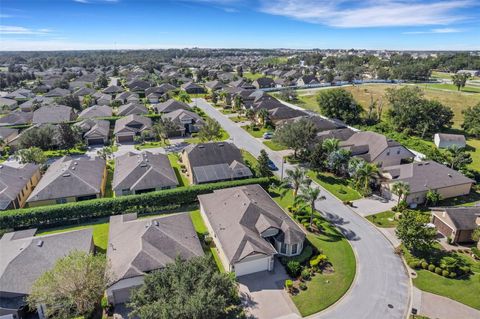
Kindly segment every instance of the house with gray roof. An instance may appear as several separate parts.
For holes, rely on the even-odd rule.
[[[119,106],[117,113],[118,116],[126,116],[134,114],[139,115],[141,115],[148,114],[148,110],[144,105],[139,103],[132,102],[127,104]]]
[[[41,175],[38,165],[27,163],[29,164],[24,164],[19,167],[15,167],[3,164],[0,164],[0,210],[15,209],[24,207],[26,200],[40,179]]]
[[[86,119],[76,123],[74,125],[80,128],[81,132],[82,130],[83,137],[87,145],[97,145],[106,144],[109,139],[110,126],[110,122],[106,120],[94,119]]]
[[[33,284],[43,273],[51,269],[58,260],[66,256],[73,251],[79,251],[88,253],[92,253],[94,249],[92,229],[85,229],[39,236],[34,236],[37,229],[29,229],[4,234],[0,240],[0,316],[7,315],[13,315],[17,318],[31,318],[31,314],[28,314],[25,309],[26,304],[26,299],[30,293]]]
[[[275,83],[273,78],[267,77],[262,77],[257,79],[251,84],[254,86],[258,89],[271,88],[275,87]]]
[[[305,238],[305,233],[283,210],[268,194],[259,184],[216,190],[212,193],[198,196],[201,214],[217,247],[221,261],[226,270],[233,272],[238,276],[264,271],[272,271],[274,267],[274,255],[292,256],[299,255],[302,251]]]
[[[135,194],[139,194],[158,190],[174,188],[179,184],[178,180],[167,155],[158,153],[156,154],[146,151],[139,153],[129,152],[115,158],[115,168],[112,185],[112,188],[116,196]]]
[[[101,91],[105,94],[108,94],[113,95],[124,92],[125,91],[123,87],[115,85],[111,85]]]
[[[187,169],[187,176],[192,184],[197,184],[247,178],[254,176],[250,170],[245,164],[241,152],[234,144],[226,142],[209,142],[211,143],[191,144],[182,151],[182,161]]]
[[[60,204],[70,202],[74,202],[102,197],[104,195],[107,173],[105,160],[98,157],[77,156],[73,157],[69,156],[64,156],[51,164],[35,188],[27,199],[28,206],[32,207],[55,204]]]
[[[104,105],[94,105],[85,109],[79,114],[78,118],[81,119],[96,118],[107,117],[111,117],[112,115],[112,109],[110,106]]]
[[[33,112],[33,118],[32,122],[35,124],[58,124],[64,122],[69,122],[75,119],[75,115],[72,108],[67,106],[61,105],[46,105],[41,107]]]
[[[18,102],[17,100],[1,97],[0,98],[0,111],[11,110],[13,110],[18,107]]]
[[[142,132],[151,130],[152,124],[152,119],[138,115],[133,114],[119,119],[115,123],[114,132],[116,139],[117,143],[133,143],[135,136],[139,136]]]
[[[378,164],[380,167],[384,167],[396,165],[413,160],[416,156],[401,144],[379,133],[367,131],[361,131],[353,134],[346,140],[340,143],[340,147],[349,150],[352,155],[363,159],[368,162]]]
[[[184,136],[187,134],[195,133],[199,131],[201,127],[205,125],[204,120],[196,113],[187,110],[181,109],[176,110],[163,115],[163,118],[168,119],[177,124],[178,130],[171,135],[178,136]]]
[[[70,90],[61,88],[56,88],[44,94],[45,97],[64,97],[70,94],[71,93]]]
[[[156,109],[159,114],[168,113],[179,110],[189,110],[191,109],[189,105],[183,102],[174,99],[170,99],[165,102],[159,104],[155,106]]]
[[[113,283],[106,290],[108,301],[114,304],[121,304],[129,301],[132,289],[142,286],[144,274],[163,269],[169,264],[174,262],[177,257],[187,260],[204,254],[197,234],[188,213],[177,214],[160,217],[154,217],[137,219],[137,213],[110,216],[109,241],[107,252],[107,258],[111,266],[111,271],[113,275]]]
[[[7,145],[13,140],[17,137],[19,132],[18,129],[9,128],[0,126],[0,139]],[[3,146],[0,146],[0,149],[3,149]]]
[[[191,82],[189,82],[181,85],[181,89],[185,91],[189,94],[201,94],[205,93],[205,89],[199,85],[195,83]]]
[[[18,109],[2,117],[0,117],[0,126],[16,125],[20,125],[29,124],[32,122],[33,118],[33,112],[24,112]]]
[[[432,213],[432,222],[436,227],[439,233],[448,238],[451,238],[453,244],[462,243],[469,243],[473,242],[472,235],[475,230],[480,227],[480,206],[474,207],[436,207],[431,209]]]
[[[422,162],[415,162],[407,164],[384,167],[382,173],[384,180],[382,183],[382,195],[388,198],[394,197],[391,190],[396,182],[404,182],[408,184],[410,188],[410,192],[406,199],[407,204],[416,205],[425,202],[426,193],[430,190],[435,190],[440,194],[442,199],[450,198],[469,194],[474,181],[455,170],[434,161],[426,161]]]

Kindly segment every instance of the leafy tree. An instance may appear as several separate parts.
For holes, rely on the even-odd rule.
[[[46,150],[51,149],[54,145],[54,137],[56,134],[54,127],[50,125],[44,125],[39,127],[35,127],[24,131],[20,138],[19,143],[21,148],[37,147],[43,149],[41,150]]]
[[[46,306],[46,316],[57,318],[71,318],[79,316],[90,316],[93,312],[99,301],[103,295],[110,279],[110,273],[107,266],[107,262],[104,256],[100,255],[95,256],[84,252],[74,251],[68,255],[58,260],[52,269],[41,275],[35,282],[32,287],[30,294],[27,298],[28,303],[33,309],[37,305],[41,304]]]
[[[153,133],[157,136],[159,140],[165,141],[167,139],[174,133],[179,130],[178,129],[178,125],[174,123],[171,119],[167,118],[161,118],[152,128]]]
[[[293,170],[287,169],[285,173],[286,173],[285,180],[282,184],[282,188],[286,190],[291,189],[293,189],[293,196],[296,197],[298,193],[299,189],[302,185],[306,185],[308,184],[308,180],[306,179],[305,170],[297,166]]]
[[[40,164],[44,164],[46,161],[46,157],[41,149],[37,147],[30,147],[28,148],[20,149],[14,153],[14,158],[22,164],[29,163]]]
[[[298,97],[297,98],[297,93],[295,90],[291,89],[285,89],[287,90],[282,90],[280,93],[280,95],[283,100],[290,101],[296,101]]]
[[[323,170],[325,167],[325,161],[328,154],[323,147],[322,143],[317,143],[310,154],[309,159],[309,165],[312,170],[319,171]]]
[[[472,107],[465,109],[462,113],[464,117],[464,121],[462,125],[462,128],[469,134],[478,137],[480,137],[480,103],[478,103],[478,104]]]
[[[211,94],[211,99],[213,104],[216,105],[218,101],[218,95],[217,93],[213,91]]]
[[[326,161],[326,165],[329,170],[335,174],[338,175],[344,176],[348,170],[348,164],[351,157],[351,152],[345,149],[340,149],[338,150],[333,152],[329,154],[328,155]]]
[[[430,203],[433,205],[435,205],[442,199],[440,194],[439,192],[435,190],[429,189],[426,194],[425,206],[427,206],[429,202]]]
[[[108,79],[105,73],[103,73],[99,75],[96,80],[95,83],[96,88],[101,89],[106,88],[108,85]]]
[[[401,181],[397,182],[395,182],[392,186],[392,193],[398,196],[397,207],[399,206],[400,202],[403,198],[403,201],[410,193],[410,187],[408,183]]]
[[[331,153],[339,150],[340,142],[338,139],[334,138],[326,138],[322,143],[322,147],[327,154],[331,154]]]
[[[402,217],[399,222],[395,232],[397,237],[401,240],[404,246],[408,249],[415,252],[422,252],[432,247],[432,246],[436,241],[436,237],[437,233],[436,229],[428,226],[429,220],[429,216],[420,212],[409,210],[404,212]]]
[[[190,95],[185,91],[184,92],[183,90],[179,92],[178,97],[179,101],[186,103],[190,103],[191,101]]]
[[[313,142],[316,137],[317,129],[315,125],[312,121],[308,119],[302,118],[302,119],[283,125],[276,130],[274,135],[273,140],[278,143],[286,146],[294,150],[294,157],[297,158],[297,153],[300,151],[305,151]]]
[[[426,134],[432,134],[452,126],[453,111],[448,107],[435,100],[428,100],[423,97],[423,92],[417,87],[406,86],[399,89],[388,88],[385,95],[391,106],[387,114],[391,124],[396,131],[404,131],[418,135],[423,138]]]
[[[200,319],[214,319],[227,317],[228,308],[235,307],[239,302],[237,285],[233,274],[218,272],[211,259],[206,257],[197,257],[186,261],[177,258],[174,263],[168,264],[164,269],[147,274],[141,287],[133,291],[128,307],[132,310],[129,317],[137,317],[141,319],[168,319],[172,318],[185,319],[195,318]]]
[[[322,90],[317,97],[317,101],[321,112],[324,116],[341,120],[349,124],[354,124],[359,122],[361,114],[363,110],[361,106],[355,101],[352,94],[344,89],[334,89],[330,90]]]
[[[470,153],[467,153],[465,149],[457,146],[458,145],[453,145],[447,148],[447,150],[446,159],[450,166],[450,168],[457,170],[461,170],[463,169],[473,161]]]
[[[444,256],[440,261],[440,268],[444,269],[450,272],[455,271],[457,268],[459,264],[458,259],[450,256]]]
[[[69,149],[73,147],[78,143],[81,142],[81,133],[78,127],[71,125],[67,123],[60,123],[58,126],[58,142],[60,147],[64,149]]]
[[[112,146],[104,146],[104,147],[97,151],[97,155],[103,159],[106,160],[110,159],[113,155],[114,151]]]
[[[82,106],[78,97],[71,94],[70,94],[63,97],[56,99],[57,103],[63,105],[68,106],[74,108],[72,109],[81,110],[82,108]]]
[[[352,162],[357,164],[356,165],[352,165],[353,171],[350,172],[351,177],[353,177],[354,182],[356,189],[360,191],[364,195],[368,195],[372,192],[371,185],[377,182],[380,177],[380,171],[377,165],[372,163],[368,163],[362,160],[358,161],[357,159],[353,158],[349,160],[349,172],[350,170],[350,165]]]
[[[81,107],[84,109],[89,107],[93,105],[94,101],[93,97],[90,95],[85,95],[82,100]]]
[[[472,236],[472,240],[476,242],[479,242],[480,245],[480,226],[478,227],[473,231]]]
[[[305,205],[309,207],[310,211],[310,219],[309,223],[310,227],[312,226],[314,213],[316,212],[315,206],[315,202],[320,200],[324,200],[326,198],[323,196],[321,196],[321,192],[320,188],[308,185],[301,188],[301,190],[295,200],[295,204],[303,203]]]
[[[206,122],[201,128],[199,131],[198,135],[201,141],[204,142],[208,141],[219,140],[222,136],[222,129],[220,124],[215,120],[211,118],[207,118]]]
[[[452,76],[452,81],[455,86],[456,86],[458,91],[459,91],[464,87],[465,87],[467,81],[470,76],[470,74],[468,73],[457,73]]]
[[[253,123],[255,120],[256,114],[254,110],[250,108],[245,111],[245,117],[251,121]]]
[[[267,153],[263,148],[260,152],[260,154],[257,159],[257,165],[255,169],[256,172],[258,176],[265,177],[269,177],[273,176],[273,172],[270,170],[269,165],[269,161],[270,161],[269,157]]]
[[[242,102],[242,97],[240,95],[236,95],[234,98],[234,102],[233,109],[236,111],[240,110],[242,106],[243,100]]]
[[[256,112],[256,116],[257,116],[261,124],[265,127],[268,125],[269,121],[270,114],[267,109],[262,108]]]
[[[53,86],[55,88],[69,89],[69,82],[65,79],[58,79],[54,81]]]

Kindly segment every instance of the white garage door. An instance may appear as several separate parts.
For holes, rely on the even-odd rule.
[[[237,276],[240,276],[249,274],[262,271],[266,271],[269,269],[269,265],[270,257],[267,257],[258,259],[255,260],[238,263],[235,264],[235,272]]]

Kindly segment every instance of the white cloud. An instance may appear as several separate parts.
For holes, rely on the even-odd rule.
[[[458,33],[463,32],[465,31],[461,29],[451,28],[436,28],[438,29],[433,29],[425,31],[413,31],[403,32],[403,34],[439,34]]]
[[[472,6],[473,2],[469,0],[446,1],[436,0],[432,2],[422,2],[415,0],[388,0],[384,1],[368,0],[363,2],[351,0],[262,0],[261,11],[270,14],[284,16],[312,23],[324,24],[329,26],[345,28],[364,27],[409,26],[444,25],[465,19],[466,17],[455,13],[456,10]]]
[[[0,25],[0,34],[9,35],[46,35],[51,34],[52,30],[44,28],[40,29],[34,29],[18,26],[10,26]]]

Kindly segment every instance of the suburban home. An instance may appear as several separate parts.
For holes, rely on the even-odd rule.
[[[252,84],[248,82],[243,79],[239,79],[239,80],[228,83],[228,86],[235,88],[240,88],[252,90],[257,89]]]
[[[475,207],[440,207],[432,208],[432,222],[440,233],[446,237],[451,239],[453,244],[462,243],[469,243],[473,242],[472,235],[474,230],[480,227],[480,206]]]
[[[275,124],[280,121],[287,119],[295,118],[299,117],[304,116],[308,114],[303,111],[291,108],[287,106],[283,105],[282,106],[272,109],[269,110],[269,117],[271,121]]]
[[[226,142],[210,142],[212,143],[191,144],[182,151],[182,163],[186,166],[188,178],[192,184],[197,184],[237,179],[253,177],[253,175],[249,168],[244,164],[242,155],[240,151],[234,144]]]
[[[185,91],[189,94],[201,94],[205,93],[205,89],[202,87],[192,82],[188,82],[181,85],[181,89]]]
[[[33,207],[45,205],[59,204],[86,200],[103,197],[105,190],[107,173],[105,160],[98,157],[76,156],[78,157],[64,156],[51,164],[27,200],[28,207]]]
[[[160,98],[162,98],[162,95],[160,93],[156,93],[154,92],[147,95],[146,96],[147,99],[150,104],[158,104],[160,102]]]
[[[85,87],[82,87],[74,91],[72,95],[76,97],[83,97],[87,95],[93,95],[97,92],[94,89]]]
[[[277,204],[259,184],[216,190],[212,193],[198,196],[201,214],[219,252],[219,256],[226,271],[234,272],[238,276],[264,271],[272,271],[274,267],[274,255],[293,256],[298,255],[302,252],[305,234],[302,230]]]
[[[93,96],[95,99],[97,105],[110,105],[113,99],[111,95],[97,92]]]
[[[262,77],[257,79],[251,84],[258,89],[271,88],[275,87],[275,83],[273,79],[269,77]]]
[[[67,106],[61,105],[46,105],[41,107],[33,112],[33,118],[32,122],[35,124],[58,124],[64,122],[69,122],[75,120],[75,115],[72,108]]]
[[[9,128],[5,127],[0,127],[0,140],[1,140],[7,145],[13,140],[17,137],[19,132],[18,129]],[[3,146],[0,146],[0,149],[3,149]]]
[[[298,86],[302,86],[318,84],[320,83],[318,79],[315,76],[311,75],[304,75],[297,79],[296,84]]]
[[[339,140],[340,141],[345,141],[349,139],[354,133],[355,135],[355,131],[349,128],[338,128],[340,129],[335,129],[318,132],[315,140],[319,143],[322,143],[325,139],[334,138]]]
[[[141,115],[148,114],[148,110],[143,104],[130,102],[132,103],[130,103],[126,104],[119,107],[117,113],[118,116],[126,116],[134,114]]]
[[[115,85],[111,85],[101,91],[105,94],[108,94],[113,96],[120,93],[124,92],[124,88],[120,86]]]
[[[18,109],[2,117],[0,117],[0,126],[16,125],[20,125],[29,124],[32,122],[33,118],[33,112],[24,112]]]
[[[142,132],[151,130],[152,124],[152,119],[138,115],[133,114],[119,119],[115,122],[114,133],[116,137],[116,141],[119,143],[133,143],[135,136],[139,136]]]
[[[464,135],[458,134],[452,134],[436,133],[434,136],[434,142],[438,149],[439,148],[448,148],[454,146],[461,148],[465,148],[466,146],[466,140]]]
[[[205,86],[212,92],[214,92],[223,89],[225,86],[222,82],[218,80],[213,80],[215,81],[210,81],[205,83]]]
[[[70,90],[61,88],[54,88],[54,89],[44,94],[45,97],[64,97],[71,94]]]
[[[0,210],[23,208],[28,197],[31,193],[33,189],[37,184],[41,176],[40,171],[38,166],[34,164],[29,163],[18,167],[14,167],[2,164],[0,164]]]
[[[168,156],[164,154],[156,154],[146,151],[139,153],[129,152],[115,158],[115,168],[112,185],[112,188],[116,196],[135,194],[139,194],[158,190],[174,188],[179,184],[175,173],[170,163]]]
[[[5,316],[12,315],[16,318],[20,319],[33,318],[31,313],[28,309],[26,299],[30,293],[33,284],[43,273],[51,269],[55,264],[57,260],[66,256],[73,251],[79,251],[90,253],[94,252],[93,231],[89,229],[78,230],[39,236],[35,236],[37,229],[30,229],[11,232],[4,234],[0,240],[0,316]]]
[[[416,156],[401,144],[380,134],[374,132],[366,131],[364,132],[356,132],[346,140],[340,143],[341,147],[350,151],[352,155],[364,159],[365,161],[378,164],[380,167],[384,167],[396,165],[413,160]]]
[[[127,103],[127,100],[132,97],[136,98],[137,100],[139,99],[139,95],[138,94],[126,91],[119,94],[115,97],[114,101],[119,101],[123,104]]]
[[[144,94],[145,90],[152,86],[151,85],[148,81],[134,79],[127,84],[127,86],[131,92],[137,93]]]
[[[170,91],[176,90],[176,87],[168,83],[164,83],[158,86],[147,88],[145,91],[145,95],[147,96],[153,93],[157,94],[160,96],[162,96]]]
[[[18,107],[18,101],[13,99],[3,98],[5,97],[0,97],[0,111],[4,111],[13,110]]]
[[[22,102],[26,101],[31,98],[35,97],[35,92],[34,94],[31,90],[23,88],[20,88],[16,90],[11,92],[4,96],[4,98],[13,99],[19,101],[17,102]]]
[[[109,141],[110,122],[106,120],[92,119],[86,119],[78,123],[73,124],[78,127],[79,127],[83,134],[83,137],[87,145],[98,145],[105,144]]]
[[[179,130],[172,135],[178,136],[185,136],[186,134],[197,133],[200,129],[205,123],[201,117],[196,113],[187,110],[181,109],[177,110],[163,115],[163,118],[168,119],[177,124]]]
[[[113,281],[106,291],[108,301],[113,304],[121,304],[129,301],[132,289],[142,286],[144,275],[153,271],[162,269],[179,257],[185,260],[203,255],[203,249],[188,213],[183,213],[160,217],[154,217],[138,219],[136,213],[110,216],[109,237],[109,242],[107,250],[107,258],[111,266]]]
[[[106,117],[111,117],[112,115],[112,109],[110,106],[104,105],[94,105],[85,109],[79,114],[78,118],[81,119],[97,118]]]
[[[407,204],[419,204],[424,202],[426,194],[430,190],[435,190],[440,194],[442,199],[450,198],[469,194],[474,181],[466,177],[461,173],[446,166],[433,161],[426,161],[422,162],[415,162],[407,164],[384,167],[382,175],[385,179],[382,183],[382,194],[387,198],[393,197],[391,190],[395,182],[404,182],[408,184],[410,188],[410,192],[406,199]]]
[[[189,110],[191,109],[188,104],[187,104],[183,102],[172,99],[170,99],[165,102],[156,105],[156,109],[159,114],[168,113],[179,110]]]

